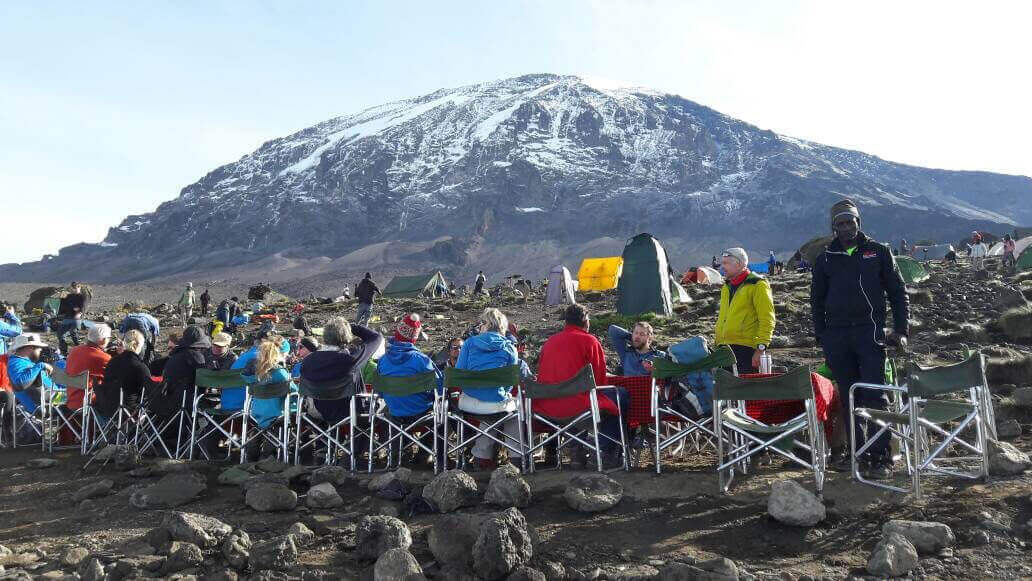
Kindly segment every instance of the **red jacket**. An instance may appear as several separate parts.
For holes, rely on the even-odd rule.
[[[583,329],[574,325],[567,325],[562,331],[549,338],[541,349],[537,381],[546,384],[560,383],[571,378],[587,364],[592,364],[596,385],[607,385],[605,355],[599,340]],[[562,398],[535,400],[533,406],[534,411],[556,418],[567,418],[575,416],[590,409],[590,398],[588,392]],[[618,414],[618,409],[614,401],[600,395],[598,399],[601,412],[613,415]]]
[[[105,351],[88,344],[84,344],[74,347],[68,354],[65,371],[72,376],[80,374],[85,370],[89,370],[89,385],[91,389],[96,385],[102,382],[105,369],[111,358]],[[84,394],[82,390],[69,388],[67,392],[67,405],[69,409],[76,410],[83,406]]]

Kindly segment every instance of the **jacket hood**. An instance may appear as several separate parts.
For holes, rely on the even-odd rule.
[[[184,331],[182,337],[174,350],[189,349],[210,349],[211,345],[210,338],[202,331],[200,327],[194,326],[188,326]]]
[[[403,365],[414,357],[424,354],[412,343],[390,339],[388,343],[388,349],[383,357],[395,365]]]
[[[468,339],[464,345],[473,350],[486,353],[502,351],[508,347],[513,346],[513,342],[509,339],[496,332],[483,332]]]

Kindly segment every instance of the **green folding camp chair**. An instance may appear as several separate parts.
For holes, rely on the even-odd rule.
[[[506,448],[513,454],[521,458],[525,470],[527,461],[523,412],[522,391],[520,384],[520,365],[512,365],[493,369],[476,371],[449,367],[445,369],[445,387],[463,390],[473,388],[488,388],[500,386],[513,386],[516,392],[515,401],[516,405],[514,411],[489,414],[477,414],[459,409],[456,401],[454,405],[449,401],[445,409],[443,440],[445,444],[445,456],[455,454],[460,468],[464,467],[466,458],[463,450],[481,436],[487,437],[497,444]],[[503,431],[503,426],[510,421],[516,421],[519,427],[518,438],[514,439]],[[449,422],[454,422],[457,429],[457,438],[455,444],[449,443],[448,426]],[[470,436],[466,437],[467,428],[473,432]]]
[[[197,369],[195,373],[195,386],[193,400],[193,410],[190,428],[189,448],[186,454],[192,461],[198,443],[208,436],[224,437],[226,441],[226,458],[231,457],[234,447],[242,452],[243,440],[233,429],[233,422],[240,421],[242,425],[246,420],[243,409],[229,410],[203,405],[209,392],[221,392],[227,389],[242,389],[246,386],[242,370],[223,370]],[[207,451],[200,446],[201,453],[210,461]],[[198,426],[202,419],[206,425]],[[182,450],[179,455],[183,455]]]
[[[268,442],[276,449],[278,458],[285,463],[289,462],[289,455],[291,430],[290,425],[290,411],[292,402],[297,402],[299,398],[298,393],[291,390],[291,381],[282,382],[259,385],[247,385],[247,389],[242,414],[244,419],[241,430],[240,439],[240,463],[246,462],[246,450],[248,446],[255,443]],[[254,401],[261,400],[278,399],[283,398],[282,413],[280,417],[264,427],[258,424],[251,414]]]
[[[715,441],[714,425],[712,416],[696,419],[690,418],[669,405],[668,401],[661,397],[661,386],[658,380],[671,380],[690,373],[731,367],[737,375],[736,359],[732,350],[728,345],[722,345],[704,358],[691,364],[678,364],[666,358],[653,358],[651,402],[651,412],[654,424],[651,428],[654,438],[655,471],[661,474],[661,455],[663,450],[683,442],[690,437],[702,437],[708,443]],[[661,428],[662,423],[675,426],[674,432],[663,435]],[[702,449],[702,440],[696,440],[698,449]]]
[[[920,478],[922,474],[944,475],[971,479],[988,478],[988,457],[986,444],[992,419],[989,410],[991,403],[986,382],[984,357],[977,352],[961,363],[925,369],[911,362],[906,366],[907,380],[903,386],[857,383],[850,387],[849,396],[851,448],[853,456],[853,476],[857,481],[877,487],[902,493],[911,492],[919,499],[922,494]],[[857,460],[885,430],[901,442],[911,484],[910,489],[862,478]],[[856,389],[879,390],[906,396],[907,401],[885,410],[855,407],[855,394]],[[858,418],[874,424],[880,429],[861,443],[855,441],[855,425]],[[959,436],[969,428],[974,430],[975,444],[970,443]],[[967,450],[971,455],[944,455],[945,451],[952,448]],[[967,465],[968,471],[946,468],[949,464]],[[966,394],[965,398],[948,400],[945,396]],[[978,462],[976,467],[969,466],[973,462]]]
[[[534,438],[534,422],[539,422],[549,433],[535,445],[528,445],[525,456],[528,471],[534,472],[534,463],[531,459],[532,455],[552,441],[556,441],[556,456],[560,469],[562,447],[577,442],[595,455],[599,472],[603,471],[600,442],[600,438],[607,438],[598,429],[601,418],[598,396],[599,390],[610,389],[616,390],[616,386],[596,386],[592,366],[588,363],[575,376],[559,384],[544,384],[528,379],[524,384],[524,416],[526,421],[527,441],[532,442]],[[574,417],[568,418],[554,418],[533,411],[533,401],[538,400],[565,397],[588,391],[591,405],[589,409]],[[621,410],[619,420],[621,428],[619,445],[623,451],[623,470],[629,467],[625,432]],[[585,422],[589,424],[587,430],[582,427]]]
[[[351,470],[356,471],[358,455],[363,451],[356,448],[359,436],[370,436],[368,429],[363,429],[362,418],[368,418],[368,411],[363,411],[368,406],[360,406],[361,399],[372,400],[372,394],[365,391],[365,385],[354,386],[349,375],[336,380],[321,382],[315,382],[305,378],[301,379],[299,385],[299,399],[294,424],[294,463],[300,465],[303,451],[311,448],[313,457],[317,457],[321,452],[324,464],[329,465],[333,464],[340,458],[347,457]],[[348,399],[348,414],[334,423],[314,417],[308,413],[307,407],[314,406],[314,401],[330,401]],[[372,370],[375,371],[375,362],[366,362],[372,364]],[[347,438],[341,434],[346,430]]]
[[[373,472],[374,459],[380,450],[387,449],[387,470],[391,469],[396,463],[400,464],[400,452],[404,447],[414,444],[420,449],[432,455],[435,473],[442,469],[438,452],[440,444],[439,431],[444,412],[445,396],[437,387],[437,373],[432,371],[410,376],[383,376],[377,370],[372,376],[373,395],[370,404],[370,427],[368,471]],[[380,405],[380,399],[383,395],[404,396],[428,391],[433,393],[434,403],[424,414],[406,422],[392,416],[385,405]],[[376,426],[377,421],[386,424],[386,437],[377,441],[378,437]],[[431,430],[432,437],[430,447],[423,442],[420,433]],[[399,451],[398,458],[394,458],[393,450],[396,442]]]
[[[742,470],[751,457],[762,451],[775,453],[814,472],[817,496],[822,496],[825,476],[827,446],[824,431],[817,417],[816,403],[809,367],[801,366],[785,374],[771,377],[749,378],[737,377],[721,368],[716,370],[713,403],[714,434],[717,441],[717,469],[720,492],[727,493],[737,465]],[[745,415],[744,402],[759,400],[798,400],[804,403],[803,413],[781,424],[770,425]],[[809,453],[809,460],[794,452],[797,447]],[[806,442],[800,442],[795,438],[805,432]]]

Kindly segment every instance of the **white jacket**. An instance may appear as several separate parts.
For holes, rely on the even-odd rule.
[[[971,258],[981,258],[987,256],[988,252],[988,248],[984,242],[981,242],[976,244],[971,247]]]

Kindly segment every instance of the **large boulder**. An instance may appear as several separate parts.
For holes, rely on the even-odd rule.
[[[213,517],[200,514],[175,511],[166,514],[160,527],[167,531],[171,540],[192,543],[202,548],[211,548],[220,544],[232,531],[232,527],[225,523]]]
[[[250,552],[253,547],[253,544],[247,532],[239,529],[231,532],[225,539],[222,544],[221,551],[228,564],[235,569],[240,570],[246,569],[250,559]]]
[[[947,524],[935,522],[899,520],[891,520],[883,525],[882,529],[883,537],[892,533],[901,535],[909,541],[919,553],[927,555],[935,554],[944,548],[952,546],[955,541],[954,533]]]
[[[475,515],[455,514],[446,514],[438,518],[428,534],[428,541],[429,547],[436,560],[444,566],[448,566],[460,569],[468,569],[472,567],[472,551],[478,537],[483,518]]]
[[[1000,286],[996,292],[996,295],[993,301],[993,305],[994,309],[1002,312],[1014,308],[1024,307],[1028,304],[1022,292],[1016,288],[1008,286]]]
[[[343,500],[332,483],[328,482],[322,482],[309,488],[306,499],[306,505],[310,508],[325,509],[337,507],[343,505]]]
[[[658,581],[738,581],[739,573],[737,565],[728,558],[718,557],[710,560],[701,562],[694,565],[680,562],[673,562],[666,564],[655,578]]]
[[[416,581],[425,579],[419,564],[407,549],[395,548],[384,552],[377,560],[374,566],[373,581]]]
[[[218,482],[221,485],[236,486],[241,486],[250,478],[255,474],[241,466],[235,465],[223,470],[218,477]]]
[[[528,483],[522,477],[518,468],[511,464],[506,464],[496,469],[492,474],[485,495],[485,501],[490,504],[505,507],[516,507],[521,508],[529,506],[531,499],[531,489]]]
[[[399,467],[397,470],[376,475],[369,481],[367,487],[370,492],[376,492],[389,486],[396,480],[407,486],[411,480],[412,472],[409,468]]]
[[[1022,387],[1014,390],[1011,396],[1014,402],[1019,406],[1028,408],[1032,408],[1032,387]]]
[[[183,542],[173,542],[173,546],[164,564],[162,570],[166,575],[178,572],[189,568],[196,567],[202,564],[204,559],[203,553],[199,547],[193,543]]]
[[[526,520],[518,509],[511,508],[488,519],[481,525],[477,540],[473,548],[473,571],[483,579],[500,579],[519,567],[528,563],[533,556],[533,544]]]
[[[564,496],[567,503],[572,509],[582,512],[595,512],[607,510],[619,503],[623,495],[623,486],[605,474],[591,473],[578,475],[570,480],[565,489]]]
[[[768,514],[779,522],[794,526],[811,527],[826,519],[826,510],[824,504],[812,493],[794,480],[776,480],[772,485],[771,493],[768,502]]]
[[[114,487],[114,482],[108,478],[100,481],[88,484],[82,487],[74,493],[73,500],[78,503],[83,500],[103,497],[109,495],[112,491]]]
[[[407,525],[402,521],[394,517],[379,515],[364,516],[356,530],[356,543],[355,556],[360,559],[375,560],[388,550],[398,548],[408,550],[412,543],[411,533]]]
[[[245,492],[250,490],[255,487],[268,484],[274,484],[284,486],[289,486],[290,480],[287,475],[280,473],[260,473],[251,476],[243,481],[240,485]]]
[[[287,570],[292,568],[297,560],[298,553],[293,536],[289,534],[253,545],[250,554],[249,565],[255,572],[266,569],[277,570]]]
[[[989,455],[989,470],[992,475],[1003,476],[1019,475],[1032,467],[1032,461],[1027,454],[1023,453],[1011,444],[990,439],[986,441]]]
[[[130,498],[130,504],[134,507],[142,509],[173,508],[192,501],[207,489],[207,485],[205,477],[195,472],[189,471],[168,473],[155,483],[144,488],[134,491]]]
[[[261,512],[287,511],[296,509],[297,501],[296,493],[284,485],[272,483],[262,483],[249,488],[245,495],[245,504],[255,510]]]
[[[314,486],[323,483],[328,482],[336,486],[340,486],[355,478],[346,468],[339,466],[323,466],[311,472],[309,480],[310,485]]]
[[[449,470],[438,475],[428,484],[423,488],[423,497],[430,501],[441,513],[451,512],[459,508],[473,505],[477,502],[478,492],[477,482],[470,476],[461,470]]]
[[[875,547],[869,559],[867,566],[868,573],[882,577],[896,577],[904,575],[917,566],[918,562],[918,554],[916,548],[903,536],[897,533],[885,534]]]

